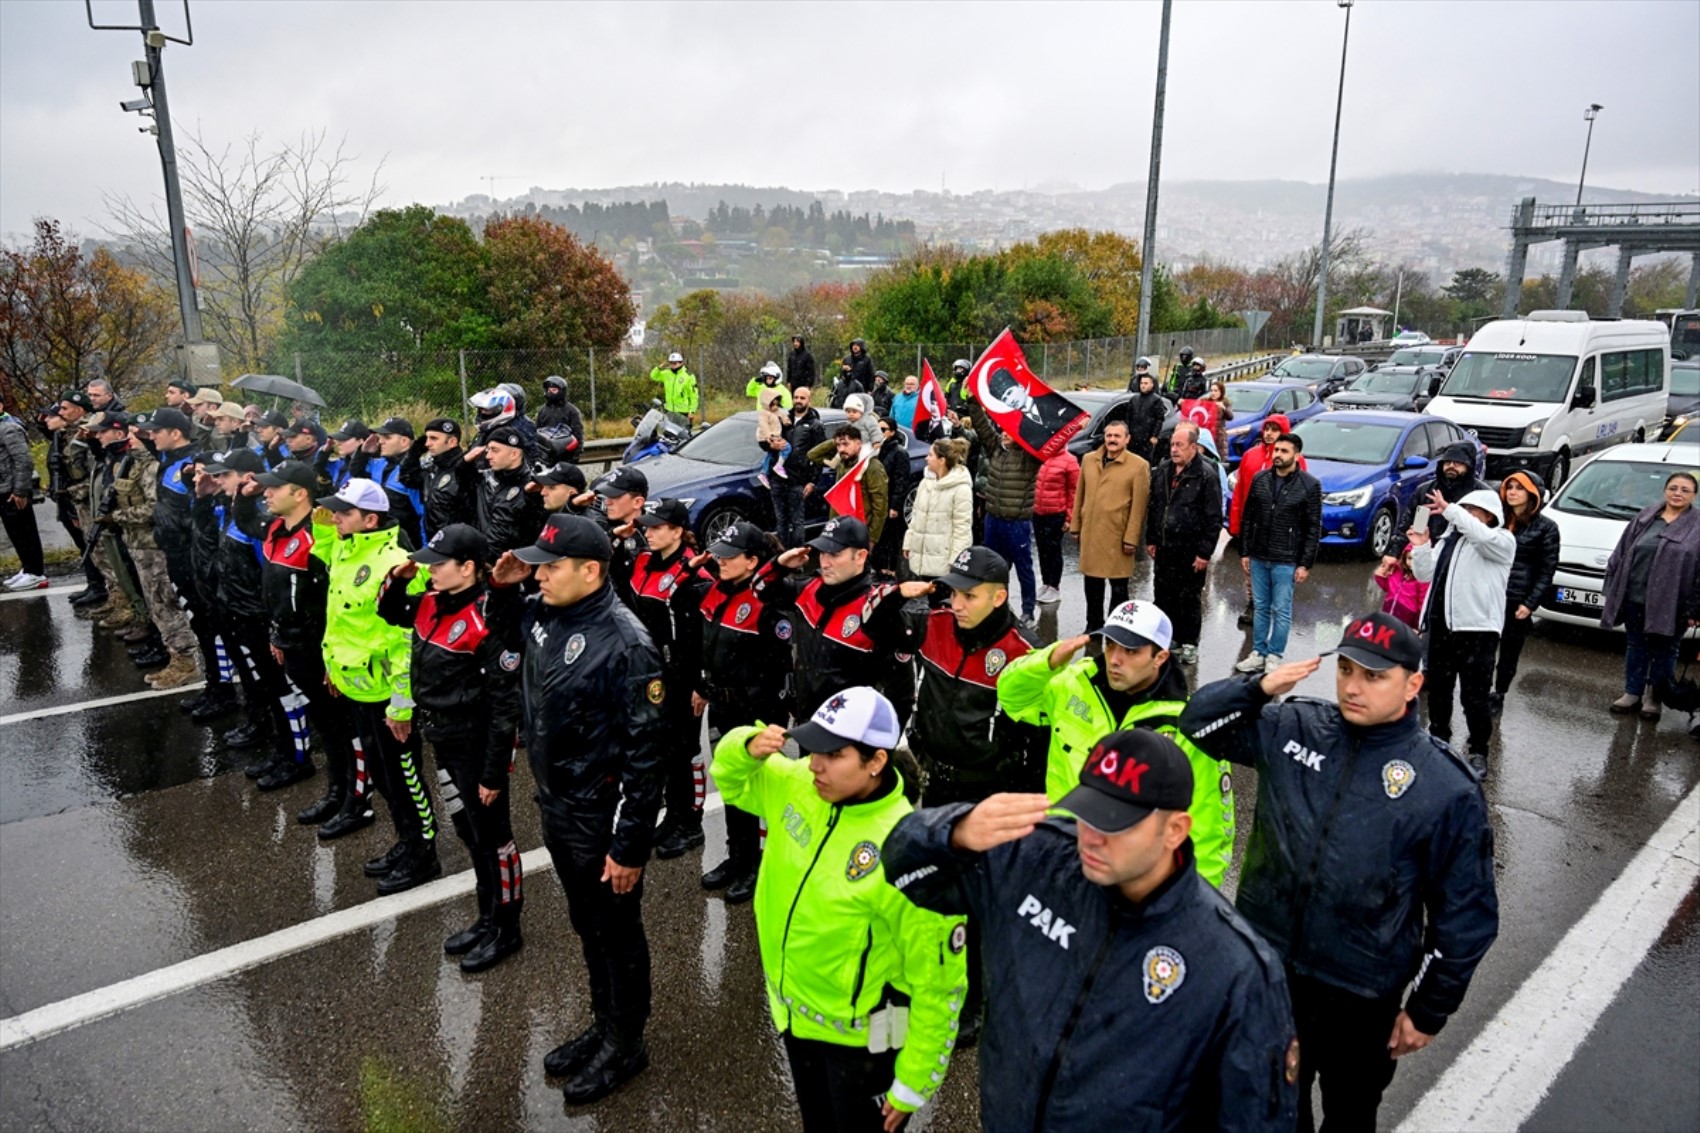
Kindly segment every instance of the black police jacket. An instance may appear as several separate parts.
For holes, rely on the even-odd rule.
[[[272,519],[260,546],[266,562],[262,568],[262,591],[270,626],[270,643],[284,650],[320,650],[325,628],[328,587],[328,567],[325,561],[314,554],[315,534],[310,513],[293,529],[281,518]]]
[[[1529,522],[1515,531],[1516,550],[1508,581],[1506,609],[1508,613],[1514,613],[1518,606],[1527,606],[1532,612],[1539,604],[1551,586],[1561,550],[1560,532],[1555,522],[1548,516],[1537,513]]]
[[[1036,642],[1017,624],[1007,605],[997,609],[972,631],[959,628],[949,608],[905,613],[903,652],[920,654],[922,673],[910,734],[910,748],[927,772],[929,787],[983,788],[984,795],[1000,790],[1043,789],[1043,762],[1034,781],[1032,761],[1037,730],[1013,721],[998,708],[996,680],[1007,665],[1034,649]]]
[[[970,806],[955,804],[918,810],[899,821],[882,848],[884,875],[916,905],[948,915],[968,914],[979,927],[986,1014],[980,1042],[981,1121],[989,1132],[1136,1130],[1292,1130],[1296,1119],[1298,1050],[1281,959],[1196,871],[1190,841],[1181,845],[1177,871],[1138,905],[1083,876],[1073,821],[1048,819],[1030,835],[978,855],[950,848],[951,831]]]
[[[755,588],[756,581],[773,570],[771,562],[762,565],[755,574],[735,584],[716,578],[702,592],[698,607],[700,668],[694,690],[717,710],[751,717],[740,722],[785,723],[784,694],[790,674],[793,620],[782,608],[769,604]]]
[[[382,582],[376,607],[379,617],[390,624],[411,630],[411,687],[416,719],[428,739],[477,731],[482,733],[482,750],[449,750],[462,744],[439,746],[438,757],[476,761],[480,786],[495,790],[506,789],[519,711],[518,671],[521,657],[505,627],[491,624],[487,590],[481,582],[453,595],[430,590],[411,594],[408,583],[391,575]]]
[[[214,494],[196,496],[191,506],[190,521],[190,561],[194,574],[194,580],[201,597],[209,603],[215,602],[218,596],[219,554],[223,526],[222,511],[222,496]]]
[[[479,470],[464,460],[463,450],[456,448],[439,455],[421,457],[420,468],[425,530],[427,540],[448,525],[456,523],[476,524],[478,516],[478,491],[482,476]]]
[[[669,690],[663,678],[659,655],[637,616],[620,602],[610,586],[568,607],[551,607],[534,597],[525,601],[518,618],[511,604],[521,601],[516,587],[492,587],[488,615],[500,625],[510,625],[508,651],[522,652],[522,716],[530,766],[546,821],[551,816],[611,813],[617,800],[620,805],[609,854],[623,867],[643,866],[649,857],[662,791],[663,709],[667,695],[687,695],[688,689]]]
[[[185,446],[178,449],[158,453],[158,490],[156,496],[154,519],[154,535],[156,544],[170,559],[185,565],[189,563],[193,539],[192,511],[195,498],[193,483],[192,447]]]
[[[758,578],[754,589],[766,601],[789,616],[793,630],[794,656],[794,700],[799,716],[810,716],[829,696],[860,684],[881,687],[891,679],[897,651],[905,635],[899,601],[881,603],[866,572],[847,582],[828,587],[819,577],[795,578],[775,562],[770,574]]]
[[[1497,936],[1498,912],[1486,802],[1476,776],[1451,749],[1422,730],[1414,706],[1398,722],[1366,728],[1349,724],[1334,703],[1302,697],[1272,704],[1255,677],[1214,682],[1195,691],[1178,725],[1202,751],[1258,770],[1258,803],[1236,899],[1241,912],[1298,973],[1364,997],[1394,996],[1412,984],[1404,1006],[1418,1030],[1437,1034],[1460,1003],[1476,967]]]
[[[218,495],[211,509],[217,520],[219,538],[216,551],[217,575],[217,595],[221,611],[231,617],[245,621],[266,621],[270,615],[263,596],[262,567],[264,560],[262,545],[267,519],[260,511],[258,497],[239,494],[233,499]]]
[[[665,676],[685,700],[700,668],[700,619],[696,614],[708,579],[690,567],[685,547],[681,546],[670,556],[664,558],[647,549],[640,552],[634,560],[630,582],[630,605],[646,628],[661,658]]]
[[[1271,467],[1256,473],[1248,490],[1241,521],[1241,536],[1244,553],[1249,557],[1268,562],[1291,564],[1308,568],[1314,564],[1322,530],[1322,494],[1320,482],[1306,471],[1296,469],[1283,481]]]
[[[1146,513],[1144,542],[1171,554],[1187,551],[1194,557],[1208,559],[1213,555],[1222,529],[1223,512],[1220,486],[1215,467],[1200,450],[1177,477],[1172,460],[1164,460],[1151,467],[1149,500]]]
[[[525,486],[530,478],[530,472],[523,467],[501,472],[485,468],[478,483],[478,526],[487,538],[492,559],[499,558],[504,551],[534,543],[543,525],[545,515],[540,496],[526,491]]]

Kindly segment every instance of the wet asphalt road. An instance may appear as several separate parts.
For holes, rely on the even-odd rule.
[[[585,1110],[568,1110],[540,1067],[542,1054],[588,1021],[582,966],[553,874],[534,869],[527,878],[526,950],[489,973],[468,978],[441,955],[440,941],[472,918],[469,896],[380,922],[264,965],[0,1054],[0,1129],[720,1129],[783,1130],[797,1127],[782,1051],[766,1015],[751,912],[701,893],[697,873],[718,861],[724,824],[710,813],[707,850],[647,870],[645,912],[656,973],[651,1070],[615,1096]],[[359,863],[389,846],[386,825],[324,847],[291,817],[323,788],[318,779],[263,796],[236,770],[248,755],[223,749],[216,730],[188,725],[171,696],[0,725],[0,1019],[376,899]],[[1700,779],[1700,750],[1672,715],[1658,726],[1606,714],[1621,669],[1619,642],[1603,635],[1551,632],[1531,639],[1490,759],[1503,928],[1460,1013],[1429,1049],[1402,1063],[1383,1110],[1383,1125],[1394,1126],[1559,941]],[[1700,937],[1693,894],[1528,1124],[1539,1129],[1694,1129],[1700,1119]],[[66,592],[0,602],[0,717],[145,690],[118,643],[71,615]],[[1290,658],[1333,646],[1350,618],[1378,601],[1365,564],[1325,561],[1298,591]],[[1222,677],[1248,644],[1235,622],[1239,569],[1232,558],[1213,566],[1199,670],[1207,680]],[[978,1127],[976,1066],[963,1056],[917,1128],[962,1131]],[[1064,603],[1041,615],[1044,639],[1078,632],[1083,620],[1077,578],[1068,576]],[[541,845],[524,769],[515,770],[516,828],[522,850]],[[1253,775],[1236,776],[1242,839],[1252,820]],[[440,843],[446,874],[467,869],[465,854],[446,829]],[[1329,696],[1327,670],[1298,691]],[[1150,595],[1144,567],[1133,593]]]

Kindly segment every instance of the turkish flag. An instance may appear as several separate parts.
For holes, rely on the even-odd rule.
[[[1033,456],[1043,461],[1063,450],[1070,439],[1083,429],[1090,415],[1053,390],[1028,368],[1024,354],[1007,327],[977,360],[966,379],[967,388],[995,423]]]
[[[868,464],[873,455],[873,448],[864,444],[861,457],[848,473],[843,476],[829,489],[824,493],[824,498],[834,514],[856,518],[864,523],[868,520],[866,505],[866,495],[862,483]]]
[[[946,401],[940,385],[930,365],[930,360],[924,358],[914,421],[914,426],[918,428],[926,420],[943,420],[946,416]]]
[[[1220,415],[1220,404],[1214,401],[1203,399],[1183,399],[1179,404],[1181,418],[1192,422],[1200,428],[1201,432],[1214,434]]]

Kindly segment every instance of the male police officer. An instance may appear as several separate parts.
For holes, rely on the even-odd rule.
[[[1302,1049],[1299,1128],[1312,1129],[1310,1085],[1320,1075],[1327,1128],[1373,1130],[1382,1093],[1394,1075],[1395,1059],[1424,1048],[1456,1009],[1498,929],[1491,832],[1479,780],[1456,754],[1422,730],[1416,709],[1423,646],[1416,632],[1390,615],[1377,613],[1353,620],[1336,652],[1338,704],[1306,697],[1276,702],[1320,666],[1320,658],[1285,664],[1265,675],[1216,682],[1199,689],[1181,717],[1181,729],[1207,752],[1257,768],[1259,799],[1236,904],[1285,961]]]
[[[1087,753],[1075,787],[1060,802],[1079,822],[1045,817],[1050,801],[1041,794],[997,794],[980,803],[925,808],[902,819],[883,845],[885,872],[912,902],[944,914],[967,914],[980,925],[988,1013],[980,1053],[981,1116],[987,1131],[1176,1128],[1290,1131],[1294,1118],[1298,1052],[1279,958],[1197,873],[1187,810],[1194,796],[1192,762],[1171,738],[1142,727],[1105,736]]]
[[[452,418],[438,417],[427,422],[422,433],[426,455],[420,459],[425,534],[427,539],[453,523],[473,524],[476,519],[479,470],[466,459],[462,444],[463,426]]]
[[[569,1078],[562,1091],[569,1103],[587,1104],[612,1092],[649,1065],[643,1034],[650,1011],[650,956],[641,918],[642,872],[650,853],[662,786],[660,727],[667,694],[659,655],[637,616],[617,599],[607,577],[612,548],[601,526],[584,516],[551,515],[534,545],[504,554],[491,573],[491,617],[514,628],[509,649],[522,652],[523,725],[542,818],[544,840],[566,894],[570,920],[582,943],[591,986],[593,1021],[586,1031],[545,1056],[546,1072]],[[535,566],[539,593],[515,618],[516,586]]]

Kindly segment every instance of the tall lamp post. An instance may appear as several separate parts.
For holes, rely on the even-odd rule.
[[[1327,278],[1331,237],[1332,209],[1334,196],[1347,50],[1349,43],[1350,13],[1354,0],[1336,0],[1337,4],[1346,11],[1345,27],[1342,44],[1342,51],[1329,179],[1325,212],[1325,223],[1320,253],[1318,289],[1312,340],[1312,348],[1320,348],[1322,342],[1327,290]]]
[[[1151,289],[1155,262],[1154,245],[1157,216],[1162,136],[1166,93],[1166,77],[1171,9],[1171,0],[1163,0],[1153,123],[1147,186],[1147,198],[1141,252],[1142,261],[1140,294],[1135,353],[1137,357],[1148,353],[1150,340],[1149,326],[1152,302]]]
[[[1593,126],[1598,113],[1604,107],[1599,104],[1590,104],[1584,111],[1584,118],[1588,125],[1583,161],[1579,178],[1577,195],[1575,205],[1579,209],[1582,202],[1583,188],[1585,181],[1587,163],[1590,149]]]

